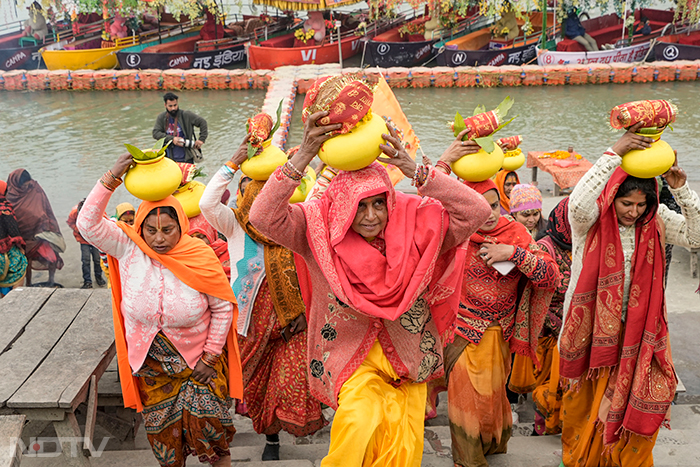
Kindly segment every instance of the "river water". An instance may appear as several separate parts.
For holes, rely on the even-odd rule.
[[[610,85],[497,88],[398,89],[396,94],[427,155],[435,160],[454,138],[445,124],[454,118],[455,111],[470,116],[476,105],[483,104],[490,110],[508,95],[516,101],[510,113],[518,116],[500,136],[524,135],[523,151],[566,149],[570,146],[593,162],[621,135],[608,126],[609,111],[615,105],[633,100],[662,98],[670,100],[678,106],[679,114],[674,130],[665,132],[664,138],[678,153],[679,159],[693,181],[700,181],[700,160],[697,156],[695,135],[700,133],[700,86],[694,82]],[[87,195],[98,179],[124,150],[123,142],[145,147],[152,145],[151,131],[157,114],[163,111],[162,93],[151,91],[119,92],[0,92],[0,179],[5,180],[11,171],[21,167],[26,168],[47,192],[59,223],[63,225],[72,207]],[[180,92],[180,106],[206,117],[209,125],[209,136],[204,147],[204,172],[211,176],[233,153],[245,135],[245,121],[262,107],[265,91],[216,91]],[[300,143],[302,129],[300,115],[304,97],[299,95],[294,109],[288,147]],[[121,201],[136,201],[121,187],[110,204],[110,210]],[[551,177],[542,173],[540,187],[546,197],[552,187]],[[519,170],[521,180],[530,181],[529,170],[524,167]],[[64,231],[71,250],[73,241],[69,231]],[[409,186],[404,180],[400,186]]]

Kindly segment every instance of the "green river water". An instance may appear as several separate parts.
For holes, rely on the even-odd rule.
[[[673,132],[667,131],[663,138],[678,151],[679,159],[692,180],[700,180],[700,160],[696,155],[694,136],[700,131],[700,86],[694,82],[615,85],[498,88],[399,89],[396,94],[427,155],[436,160],[453,137],[445,125],[457,111],[469,116],[478,103],[492,109],[508,94],[516,100],[511,113],[518,117],[502,132],[502,136],[523,134],[523,151],[565,149],[572,146],[592,162],[620,136],[608,127],[609,111],[614,105],[634,100],[665,98],[679,105],[679,115]],[[133,92],[0,92],[0,178],[4,180],[13,169],[25,167],[48,193],[59,222],[63,223],[72,207],[89,192],[98,178],[111,166],[117,155],[123,152],[125,141],[145,148],[152,145],[151,131],[157,114],[163,110],[162,92],[137,91]],[[245,120],[260,108],[265,96],[265,91],[202,91],[179,93],[181,108],[194,111],[207,119],[209,126],[209,137],[203,149],[205,155],[204,172],[212,175],[233,152],[245,134]],[[288,146],[300,143],[302,129],[300,117],[303,96],[298,97],[294,111]],[[134,201],[125,189],[119,188],[110,207],[122,201]],[[542,174],[540,186],[546,196],[551,188],[551,177]],[[529,170],[524,167],[519,170],[522,180],[530,180]]]

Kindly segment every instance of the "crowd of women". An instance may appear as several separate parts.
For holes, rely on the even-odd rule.
[[[233,209],[221,201],[247,156],[249,136],[210,181],[200,201],[201,215],[189,220],[175,198],[139,204],[132,223],[105,218],[105,207],[133,161],[126,153],[96,184],[81,208],[76,225],[85,239],[108,256],[118,362],[125,404],[142,412],[153,452],[161,466],[182,466],[190,453],[213,465],[230,465],[229,447],[235,432],[232,411],[251,417],[255,431],[267,436],[262,460],[279,459],[279,431],[302,437],[325,427],[324,405],[335,410],[328,453],[321,466],[420,466],[423,454],[424,420],[437,403],[436,393],[446,388],[454,464],[466,467],[488,466],[487,455],[507,451],[519,395],[530,393],[537,412],[533,435],[562,434],[562,466],[652,466],[651,452],[660,427],[668,421],[677,382],[670,354],[664,294],[667,243],[700,248],[700,200],[676,162],[663,176],[681,213],[659,204],[657,180],[628,176],[620,167],[623,156],[631,150],[648,148],[654,140],[636,133],[643,123],[636,123],[602,155],[568,196],[545,218],[538,188],[520,183],[515,172],[502,171],[492,180],[465,183],[451,175],[451,163],[480,149],[474,141],[461,141],[470,128],[461,132],[434,164],[414,162],[391,125],[378,161],[394,165],[417,186],[419,196],[395,190],[384,167],[377,162],[357,171],[331,171],[301,204],[287,202],[324,142],[342,128],[324,111],[306,112],[302,144],[264,183],[241,176]],[[48,219],[28,237],[7,207],[19,190],[33,190],[29,176],[12,172],[1,207],[0,273],[23,257],[46,262],[53,225]],[[23,203],[13,205],[18,219]]]

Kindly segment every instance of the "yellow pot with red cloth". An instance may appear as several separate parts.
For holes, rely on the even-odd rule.
[[[385,144],[382,134],[388,134],[388,130],[384,119],[370,111],[365,118],[347,133],[335,136],[324,143],[319,151],[319,158],[328,165],[336,169],[348,171],[358,170],[366,167],[376,160],[382,152],[378,145]]]
[[[455,174],[462,179],[471,182],[480,182],[492,177],[503,167],[505,155],[501,148],[495,144],[494,152],[488,153],[482,149],[476,153],[464,156],[452,164],[452,169]]]
[[[188,218],[192,218],[202,213],[199,207],[199,202],[203,194],[206,187],[205,185],[195,180],[193,180],[178,189],[172,195],[179,201],[182,206],[184,211]]]
[[[266,181],[276,169],[287,161],[287,155],[279,148],[271,144],[271,140],[267,140],[262,143],[263,149],[261,153],[250,158],[243,162],[240,167],[242,172],[253,180],[262,181]]]
[[[290,198],[289,203],[292,204],[301,202],[305,202],[307,196],[313,187],[315,183],[316,179],[316,172],[307,166],[305,175],[302,179],[300,184],[295,190]]]
[[[517,147],[517,149],[510,151],[506,151],[504,155],[504,159],[502,169],[509,171],[514,171],[522,167],[525,162],[525,156],[521,149]]]
[[[163,154],[153,159],[147,160],[143,160],[133,159],[136,165],[127,172],[124,178],[124,184],[127,190],[133,195],[141,200],[150,201],[159,201],[171,195],[179,187],[182,177],[182,172],[176,163]]]

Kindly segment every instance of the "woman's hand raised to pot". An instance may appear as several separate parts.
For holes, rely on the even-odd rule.
[[[400,169],[403,174],[409,178],[414,178],[416,167],[416,162],[413,160],[405,149],[394,128],[388,125],[389,135],[383,134],[382,136],[388,144],[380,144],[379,147],[385,156],[380,155],[377,160],[380,162],[393,165]]]
[[[321,111],[310,115],[305,124],[303,133],[302,142],[298,151],[291,159],[290,161],[295,168],[303,173],[308,165],[318,153],[323,143],[332,137],[330,133],[342,129],[341,123],[326,125],[321,124],[317,121],[330,114],[326,111]]]
[[[441,161],[451,164],[455,162],[465,155],[474,154],[478,152],[481,148],[476,142],[472,140],[462,141],[462,138],[470,131],[469,127],[458,134],[456,138],[442,155],[440,158]]]
[[[120,155],[111,170],[112,174],[117,178],[121,178],[134,164],[132,156],[128,153],[123,153],[125,154]]]
[[[678,166],[677,154],[674,149],[674,154],[676,155],[673,166],[665,173],[664,172],[663,176],[668,183],[670,188],[677,189],[682,187],[686,182],[687,176],[684,170]]]
[[[242,163],[246,161],[248,157],[248,143],[250,139],[250,134],[247,134],[239,147],[231,158],[230,161],[237,166],[240,167]]]
[[[652,138],[647,137],[635,134],[638,131],[645,126],[643,122],[638,122],[638,123],[630,127],[612,147],[612,150],[617,154],[622,157],[630,151],[635,149],[640,150],[649,148],[654,141]]]

